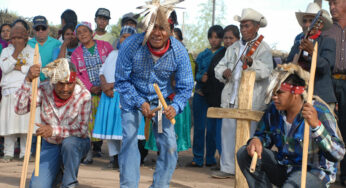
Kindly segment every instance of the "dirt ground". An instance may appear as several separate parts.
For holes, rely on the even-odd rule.
[[[175,188],[227,188],[234,187],[234,178],[228,179],[215,179],[210,177],[210,167],[198,168],[185,167],[186,164],[192,160],[192,151],[190,150],[184,152],[180,152],[179,155],[178,167],[175,171],[171,182],[170,187]],[[101,158],[94,158],[94,163],[91,165],[81,165],[79,172],[78,179],[80,184],[79,188],[110,188],[119,187],[119,171],[115,170],[105,169],[108,163],[107,151],[104,143],[102,150],[106,154]],[[20,178],[22,167],[22,162],[16,161],[8,163],[0,163],[0,188],[10,188],[19,187]],[[156,156],[156,152],[150,152],[145,163],[141,168],[141,177],[139,187],[142,188],[147,188],[151,185]],[[28,179],[26,185],[29,186],[29,179],[33,171],[34,163],[30,161],[28,171]],[[342,188],[337,183],[330,187],[337,188]]]

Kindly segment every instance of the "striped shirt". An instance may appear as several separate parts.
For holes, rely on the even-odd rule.
[[[65,138],[72,136],[84,138],[88,137],[88,126],[91,110],[91,96],[88,90],[81,86],[77,84],[75,86],[72,98],[62,107],[59,108],[64,108],[64,112],[61,113],[62,109],[58,110],[55,104],[54,100],[53,91],[53,87],[49,84],[45,84],[40,86],[38,90],[37,101],[37,107],[40,108],[40,113],[41,120],[43,125],[50,125],[53,129],[52,137],[46,138],[47,142],[54,144],[60,144],[63,140]],[[17,99],[15,109],[16,114],[25,114],[30,112],[31,96],[31,84],[25,81],[21,88],[16,92]]]
[[[189,56],[184,46],[177,40],[173,37],[170,37],[170,46],[167,52],[155,62],[147,46],[148,45],[142,45],[145,33],[132,35],[122,43],[116,64],[115,81],[115,87],[120,94],[120,102],[122,109],[132,111],[139,109],[144,102],[154,101],[158,99],[157,95],[152,84],[157,83],[160,88],[164,98],[167,98],[173,91],[171,85],[171,77],[175,72],[176,89],[176,95],[173,101],[172,106],[178,114],[184,109],[186,102],[191,97],[193,86],[193,78]]]
[[[322,124],[319,128],[312,130],[310,128],[309,152],[308,159],[308,170],[322,180],[327,186],[335,181],[337,170],[337,162],[344,158],[345,151],[344,144],[338,137],[336,133],[336,120],[325,104],[315,101],[313,105],[318,113],[318,117]],[[258,125],[255,135],[257,137],[261,140],[263,146],[269,149],[274,145],[278,148],[278,152],[277,156],[279,164],[288,166],[288,169],[297,170],[301,170],[302,154],[304,131],[304,119],[301,112],[296,116],[288,133],[286,133],[284,119],[284,111],[278,111],[273,103],[271,103]]]

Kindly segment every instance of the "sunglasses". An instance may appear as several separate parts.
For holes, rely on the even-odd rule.
[[[39,26],[35,28],[35,31],[41,31],[39,30],[46,31],[47,29],[47,27],[41,26]]]
[[[303,19],[303,21],[304,25],[306,23],[312,23],[313,19]]]

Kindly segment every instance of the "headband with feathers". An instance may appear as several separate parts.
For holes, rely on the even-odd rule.
[[[298,65],[290,63],[288,64],[280,64],[273,70],[271,75],[269,79],[270,83],[268,87],[266,93],[265,102],[267,105],[270,101],[273,94],[274,93],[275,93],[279,90],[281,85],[287,78],[289,76],[292,74],[296,74],[302,79],[305,81],[305,86],[307,87],[309,79],[309,72],[308,72],[303,69]],[[303,98],[306,99],[306,89],[303,94]]]
[[[143,18],[142,23],[146,32],[142,45],[143,45],[147,42],[148,38],[154,27],[156,23],[165,29],[163,30],[170,31],[170,25],[168,21],[169,15],[173,12],[175,8],[182,8],[180,7],[176,7],[175,5],[185,0],[166,0],[160,4],[160,0],[153,0],[151,1],[146,2],[146,5],[140,6],[136,8],[139,9],[145,9],[144,11],[139,14],[144,15],[144,20]]]

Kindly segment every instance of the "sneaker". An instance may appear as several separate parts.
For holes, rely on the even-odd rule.
[[[215,167],[211,167],[210,170],[213,171],[220,171],[220,166],[213,166]]]
[[[6,155],[2,158],[1,158],[0,162],[3,163],[8,163],[12,161],[14,157],[8,156]]]
[[[93,163],[93,159],[86,159],[82,161],[82,164],[89,165]]]
[[[198,165],[195,161],[191,161],[193,162],[187,164],[186,167],[197,167],[201,168],[204,166],[202,165]]]
[[[229,178],[234,177],[234,174],[224,172],[220,171],[214,171],[211,173],[211,177],[219,179],[225,179]]]

